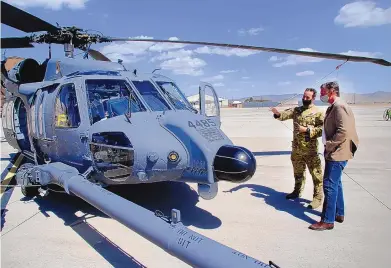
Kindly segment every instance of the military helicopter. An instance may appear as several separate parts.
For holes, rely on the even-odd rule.
[[[64,44],[65,57],[58,59],[48,58],[40,64],[33,58],[23,59],[7,72],[2,61],[2,84],[7,91],[2,116],[2,125],[7,142],[38,166],[54,162],[59,162],[75,168],[90,181],[104,187],[108,185],[150,183],[169,181],[196,183],[200,197],[210,200],[217,195],[219,181],[241,183],[251,179],[257,169],[254,155],[246,148],[234,145],[221,129],[220,110],[218,95],[210,83],[201,82],[199,89],[199,110],[193,108],[183,93],[172,79],[156,73],[138,74],[136,70],[127,70],[121,61],[113,62],[101,53],[90,48],[91,44],[119,41],[177,43],[246,49],[361,62],[369,62],[391,67],[390,62],[381,59],[325,53],[207,42],[145,39],[118,38],[88,33],[76,27],[57,27],[9,4],[1,2],[1,23],[31,34],[25,37],[1,38],[1,48],[32,48],[34,43]],[[22,193],[26,196],[34,196],[38,194],[39,181],[29,180],[22,185]],[[74,59],[74,48],[80,49],[95,60]]]

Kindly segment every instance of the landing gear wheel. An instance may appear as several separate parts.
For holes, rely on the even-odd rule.
[[[29,172],[27,171],[30,169],[34,167],[36,165],[29,163],[25,163],[27,164],[24,164],[19,168],[18,173],[22,174],[23,178],[24,176],[23,183],[21,186],[21,190],[22,194],[26,197],[34,197],[38,195],[39,195],[38,187],[35,185],[31,185],[31,184],[28,179]]]

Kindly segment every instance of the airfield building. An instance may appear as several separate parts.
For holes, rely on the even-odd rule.
[[[187,97],[188,101],[191,103],[194,108],[199,109],[199,100],[200,102],[199,94],[195,94]],[[222,107],[228,107],[228,99],[219,98],[219,106]],[[213,97],[209,95],[205,95],[206,104],[207,104],[214,101],[214,99]]]

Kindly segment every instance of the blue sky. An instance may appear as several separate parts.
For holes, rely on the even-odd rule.
[[[323,52],[338,53],[351,53],[358,55],[379,57],[391,61],[391,2],[387,0],[368,2],[335,0],[325,1],[301,0],[294,1],[218,0],[72,0],[6,0],[10,3],[55,25],[57,21],[62,26],[77,26],[81,28],[101,31],[105,35],[121,37],[145,37],[159,39],[177,38],[183,40],[218,42],[295,49],[310,49]],[[185,45],[116,42],[109,44],[96,44],[91,47],[99,50],[113,60],[121,57],[129,68],[136,68],[141,72],[149,72],[156,68],[162,68],[161,73],[175,79],[186,95],[196,93],[199,81],[208,81],[212,83],[220,97],[235,98],[266,94],[300,93],[306,87],[319,87],[321,78],[335,69],[342,61],[293,56],[282,54],[244,50]],[[325,80],[336,79],[340,82],[341,90],[346,92],[367,93],[377,91],[391,91],[391,68],[374,64],[348,62]],[[5,56],[33,57],[42,62],[48,55],[48,45],[38,45],[34,48],[20,49],[8,49]],[[1,37],[24,36],[23,32],[1,25]],[[63,57],[63,46],[55,46],[52,52],[53,57]]]

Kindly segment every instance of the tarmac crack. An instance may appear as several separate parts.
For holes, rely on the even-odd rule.
[[[364,190],[368,193],[375,199],[380,203],[386,207],[387,209],[391,211],[391,208],[389,207],[380,200],[374,195],[370,192],[364,187],[350,176],[344,171],[342,172],[358,185]]]
[[[3,237],[7,234],[14,230],[20,226],[24,223],[31,219],[35,216],[39,214],[41,212],[39,211],[37,212],[31,216],[20,223],[11,229],[7,232],[1,235],[1,237]]]

